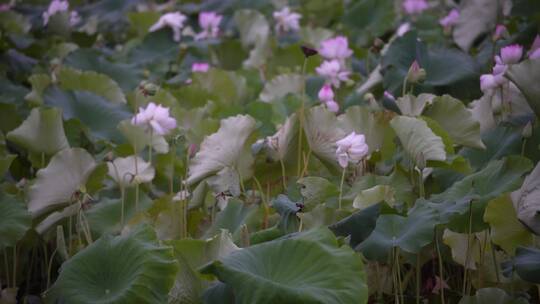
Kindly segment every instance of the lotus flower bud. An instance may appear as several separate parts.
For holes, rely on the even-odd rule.
[[[411,64],[411,65],[406,76],[409,83],[419,83],[426,79],[426,71],[422,68],[421,68],[416,60]]]

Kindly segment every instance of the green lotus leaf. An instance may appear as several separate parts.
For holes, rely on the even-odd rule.
[[[421,115],[428,104],[431,104],[436,96],[432,94],[423,93],[418,96],[415,96],[408,94],[404,96],[400,97],[395,101],[402,115],[414,117]]]
[[[343,197],[349,199],[354,200],[358,194],[365,190],[372,188],[378,185],[387,185],[393,188],[395,193],[394,194],[396,200],[402,202],[412,205],[417,198],[413,192],[413,187],[409,178],[408,173],[398,166],[393,171],[389,176],[379,176],[372,174],[367,174],[358,179],[351,187],[349,191]]]
[[[219,105],[223,106],[222,110],[226,110],[233,105],[240,105],[246,97],[247,91],[247,79],[239,73],[217,69],[218,68],[214,68],[205,73],[197,73],[192,76],[193,81],[191,85],[197,89],[205,91],[214,97],[208,99],[215,101]],[[206,105],[208,100],[202,100],[201,106]]]
[[[57,301],[72,303],[163,303],[167,301],[167,295],[173,284],[177,269],[177,264],[174,257],[172,248],[159,245],[154,232],[148,225],[138,227],[129,234],[114,237],[107,235],[102,237],[74,256],[62,265],[58,279],[44,297],[49,304]]]
[[[108,175],[116,181],[116,183],[125,187],[139,183],[146,183],[152,181],[155,175],[155,171],[154,167],[139,156],[130,156],[124,158],[120,157],[115,159],[111,162],[107,162],[108,171]]]
[[[43,93],[46,88],[52,83],[50,76],[46,74],[35,74],[30,76],[28,80],[32,86],[32,91],[25,96],[25,100],[29,101],[32,104],[39,105],[43,103]]]
[[[505,75],[516,85],[523,94],[531,107],[538,117],[540,117],[540,89],[535,80],[540,77],[540,59],[529,59],[518,64],[510,65]]]
[[[435,161],[442,161],[446,160],[445,146],[441,138],[438,136],[430,129],[425,121],[416,118],[403,116],[397,116],[390,121],[390,123],[407,153],[416,164],[425,167],[425,162],[430,160]]]
[[[395,201],[395,193],[394,189],[390,186],[386,185],[378,185],[371,188],[363,190],[356,196],[353,202],[353,207],[359,209],[365,209],[373,205],[377,204],[381,202],[385,202],[392,206]]]
[[[540,284],[540,250],[536,248],[530,247],[523,247],[521,246],[516,249],[516,254],[514,260],[514,269],[522,279],[535,284]]]
[[[497,3],[489,0],[469,0],[462,3],[460,10],[460,16],[453,32],[453,38],[458,46],[465,51],[468,51],[473,45],[476,39],[481,35],[489,32],[494,28],[497,21],[499,7]]]
[[[308,236],[274,241],[263,243],[234,252],[216,261],[202,269],[203,273],[216,275],[223,282],[232,287],[236,303],[363,303],[367,303],[368,294],[365,275],[361,258],[348,247],[339,247],[336,240],[326,228],[316,230]]]
[[[61,210],[53,212],[46,216],[35,228],[36,232],[42,235],[46,233],[59,222],[64,219],[76,215],[81,209],[81,202],[76,202],[66,207]]]
[[[295,148],[297,147],[298,129],[298,122],[296,118],[296,114],[293,114],[287,118],[284,123],[274,135],[266,138],[265,145],[267,151],[270,158],[274,160],[280,160],[285,162],[288,157],[292,157],[291,152],[295,152]]]
[[[331,168],[337,168],[338,164],[336,158],[336,148],[335,143],[347,135],[340,127],[337,119],[334,113],[328,111],[323,105],[311,108],[306,113],[304,124],[304,129],[308,144],[313,154],[319,158],[322,162]]]
[[[61,108],[65,120],[73,119],[77,119],[81,121],[85,127],[87,127],[92,135],[100,139],[111,139],[119,142],[123,139],[117,128],[118,123],[132,115],[124,104],[112,103],[98,95],[84,91],[63,91],[55,86],[51,86],[45,90],[44,99],[46,104]]]
[[[106,75],[97,73],[93,71],[81,71],[67,67],[62,67],[58,73],[58,81],[60,82],[60,86],[65,90],[88,91],[104,98],[113,103],[126,103],[126,99],[121,89],[115,81]]]
[[[270,33],[270,28],[268,22],[263,14],[255,10],[247,10],[245,9],[236,11],[234,15],[234,20],[239,30],[242,43],[245,47],[254,45],[262,41],[266,41]]]
[[[334,36],[334,32],[328,28],[316,27],[318,28],[310,27],[302,27],[299,33],[302,39],[302,41],[306,42],[308,46],[317,47],[319,46],[321,42]]]
[[[356,249],[361,251],[368,259],[377,260],[382,262],[386,261],[393,248],[399,247],[404,252],[416,254],[425,246],[429,244],[433,241],[434,233],[434,229],[437,224],[437,215],[435,210],[426,210],[426,212],[411,214],[407,217],[391,214],[382,214],[377,220],[375,228],[367,239],[358,245]]]
[[[504,195],[489,202],[484,213],[484,221],[490,225],[491,229],[491,236],[493,243],[499,245],[509,254],[513,255],[517,246],[522,245],[531,245],[534,236],[528,231],[518,219],[516,213],[509,195]]]
[[[369,237],[376,225],[376,221],[380,213],[381,206],[380,204],[376,204],[353,214],[329,226],[329,229],[333,231],[336,235],[345,237],[350,236],[350,244],[354,249],[359,244]]]
[[[0,156],[0,178],[2,178],[8,171],[13,161],[13,160],[18,156],[13,154],[10,154],[6,155]]]
[[[466,233],[458,233],[445,229],[443,236],[443,242],[451,248],[452,256],[453,260],[466,268],[476,270],[478,268],[482,258],[481,254],[482,250],[489,252],[491,251],[491,246],[489,242],[486,242],[487,238],[484,232],[472,233],[470,236]]]
[[[204,178],[217,173],[227,167],[235,170],[242,180],[248,178],[252,175],[252,166],[254,159],[252,155],[248,144],[248,140],[251,134],[255,129],[255,120],[249,116],[245,115],[239,115],[222,120],[219,130],[215,133],[205,138],[201,145],[200,150],[190,162],[189,171],[189,176],[186,182],[191,185],[198,182]]]
[[[393,23],[395,16],[394,2],[391,0],[363,0],[352,3],[348,7],[342,19],[344,24],[350,27],[353,33],[355,34],[357,43],[367,44],[370,40],[383,34],[392,29]]]
[[[32,226],[32,218],[23,202],[17,199],[16,197],[4,193],[0,195],[0,235],[3,235],[0,239],[0,249],[3,249],[14,246],[25,234],[28,229]]]
[[[32,152],[39,154],[52,155],[59,151],[69,147],[69,144],[65,135],[64,130],[61,111],[53,108],[34,108],[26,120],[17,128],[6,134],[7,139]]]
[[[29,188],[29,199],[28,208],[34,217],[42,214],[57,207],[70,203],[73,198],[73,194],[85,186],[87,179],[93,171],[97,165],[94,159],[86,150],[79,148],[69,148],[61,151],[53,156],[46,168],[39,170],[37,174],[35,183]]]
[[[283,74],[274,78],[266,83],[262,91],[259,96],[259,99],[264,102],[271,102],[275,100],[279,100],[289,94],[300,94],[303,86],[303,79],[301,75],[295,74]]]
[[[338,118],[341,128],[347,133],[354,131],[357,133],[364,134],[369,148],[369,152],[373,152],[379,150],[392,150],[391,148],[385,146],[385,142],[393,137],[392,130],[390,127],[388,118],[384,112],[376,112],[370,111],[368,107],[362,106],[352,106],[347,108],[344,114],[340,115]],[[388,151],[381,151],[385,153]]]
[[[481,139],[480,132],[480,125],[473,117],[471,113],[466,108],[462,102],[448,95],[434,98],[431,106],[425,111],[424,115],[438,122],[449,134],[453,142],[457,144],[480,149],[484,149],[486,148]]]
[[[517,214],[519,221],[525,225],[536,234],[540,236],[540,164],[537,164],[533,171],[527,176],[520,189],[517,190],[511,194],[512,201]]]
[[[178,54],[179,44],[173,40],[173,33],[168,29],[163,29],[158,31],[147,34],[142,42],[130,50],[128,56],[128,61],[141,65],[145,64],[158,63],[161,61],[170,60],[174,58]]]
[[[489,288],[484,288],[477,290],[475,296],[466,296],[461,299],[458,304],[526,304],[530,302],[523,298],[514,298],[506,293],[504,290],[497,288],[491,287]]]
[[[135,152],[140,152],[151,144],[154,151],[161,154],[169,152],[169,144],[162,135],[152,134],[151,136],[150,133],[145,131],[143,127],[132,124],[130,120],[124,120],[119,123],[118,128],[120,132],[124,135],[133,148]]]
[[[31,24],[27,17],[22,15],[18,13],[13,10],[8,10],[0,12],[0,28],[7,33],[14,34],[24,34],[28,32],[31,28]]]
[[[239,236],[241,226],[245,224],[249,227],[252,227],[250,220],[253,216],[256,216],[257,208],[251,204],[251,206],[237,199],[229,199],[226,208],[217,214],[215,221],[205,233],[205,237],[209,238],[214,236],[219,233],[223,229],[228,230],[235,238]]]
[[[324,203],[326,200],[338,197],[339,193],[338,187],[324,178],[315,176],[308,176],[297,181],[301,186],[300,191],[304,199],[303,203],[308,210],[319,204]]]

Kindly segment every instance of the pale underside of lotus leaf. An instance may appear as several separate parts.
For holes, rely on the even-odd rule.
[[[145,161],[140,156],[130,156],[125,158],[121,157],[115,159],[111,162],[107,162],[108,172],[109,176],[115,180],[120,185],[124,187],[140,183],[146,183],[152,181],[155,175],[155,170],[151,163]]]
[[[34,217],[42,214],[50,210],[72,202],[74,199],[74,194],[85,186],[87,179],[93,171],[97,165],[94,159],[86,150],[79,148],[70,148],[62,151],[53,156],[46,168],[39,170],[37,174],[35,183],[29,188],[29,199],[28,208]]]

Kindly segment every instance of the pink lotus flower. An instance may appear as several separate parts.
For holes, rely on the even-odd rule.
[[[493,36],[493,40],[496,41],[502,39],[507,36],[508,36],[508,31],[505,25],[501,24],[500,24],[496,26],[495,32]]]
[[[289,7],[283,7],[280,11],[276,11],[272,14],[276,22],[275,28],[277,32],[282,32],[297,31],[300,29],[299,20],[303,17],[299,14],[290,11]]]
[[[332,85],[326,84],[325,83],[318,93],[318,98],[322,101],[324,102],[331,101],[334,99],[334,93],[331,86]]]
[[[325,102],[325,104],[327,108],[330,112],[337,113],[339,110],[339,104],[336,102],[332,100]]]
[[[205,73],[209,71],[210,66],[208,63],[200,62],[196,62],[192,64],[192,69],[191,67],[192,72],[198,72]]]
[[[67,12],[69,9],[69,4],[67,0],[66,1],[62,0],[55,0],[51,1],[47,10],[43,13],[42,17],[43,17],[44,25],[45,27],[48,23],[50,18],[51,17],[56,14],[62,12]]]
[[[403,8],[407,14],[418,14],[422,12],[427,9],[428,9],[428,3],[424,0],[404,0],[403,4]]]
[[[350,72],[343,70],[341,65],[338,60],[330,60],[328,61],[324,61],[320,66],[316,68],[316,72],[321,76],[325,77],[328,83],[337,88],[339,88],[342,81],[349,81],[348,75],[349,77]]]
[[[537,35],[528,53],[529,60],[530,59],[536,59],[540,58],[540,35]]]
[[[0,12],[8,11],[10,10],[12,5],[9,3],[3,3],[5,4],[0,4]]]
[[[337,59],[343,61],[352,55],[353,51],[348,47],[348,41],[346,37],[342,36],[337,36],[337,37],[329,39],[322,41],[319,49],[319,53],[326,59]]]
[[[173,38],[176,42],[180,41],[181,33],[184,23],[188,19],[184,15],[179,12],[172,12],[170,13],[166,13],[165,15],[161,16],[159,20],[154,24],[150,27],[149,31],[152,32],[159,30],[165,27],[170,27],[173,31]]]
[[[460,17],[460,14],[458,10],[456,9],[452,9],[447,16],[446,16],[438,21],[444,28],[449,28],[455,25],[458,21]]]
[[[176,128],[176,120],[170,116],[169,112],[169,108],[150,102],[146,108],[139,108],[139,112],[133,117],[131,123],[134,125],[142,126],[146,129],[150,129],[154,132],[159,135],[165,135],[169,133],[172,129]]]
[[[504,64],[514,64],[519,62],[522,56],[523,52],[523,48],[521,45],[515,44],[514,45],[510,45],[505,47],[501,49],[501,59]]]
[[[222,20],[222,16],[214,12],[201,12],[198,19],[200,28],[201,27],[202,31],[196,35],[195,39],[200,40],[210,38],[217,38],[219,34],[219,26]]]
[[[486,93],[501,86],[505,81],[503,75],[484,74],[485,75],[481,75],[480,80],[480,84],[482,92]]]
[[[365,141],[365,136],[362,134],[356,134],[354,131],[344,138],[336,142],[337,147],[336,152],[336,156],[339,163],[342,168],[346,168],[349,163],[356,163],[363,159],[364,157],[368,155],[368,146]]]

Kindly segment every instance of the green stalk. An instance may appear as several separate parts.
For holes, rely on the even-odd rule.
[[[338,209],[341,210],[342,195],[343,191],[344,179],[345,181],[346,168],[344,168],[342,174],[340,184],[340,189],[338,203]]]
[[[496,255],[494,244],[492,240],[491,233],[491,227],[489,233],[492,257],[494,265],[495,272],[497,281],[497,283],[500,283],[499,270],[499,268]]]
[[[399,257],[399,247],[396,247],[396,258],[397,270],[398,284],[400,297],[401,301],[399,302],[404,303],[404,297],[402,283],[402,279],[400,266]]]
[[[56,247],[52,254],[50,258],[47,273],[47,289],[51,288],[50,287],[51,276],[52,266],[53,259],[56,253],[57,253],[57,249]]]
[[[469,262],[470,256],[470,249],[471,243],[470,245],[471,240],[472,228],[472,199],[469,203],[469,224],[467,236],[467,240],[466,257],[464,269],[463,287],[462,289],[463,295],[466,295],[467,287],[467,283],[468,275],[467,277],[468,271],[467,266]]]
[[[302,89],[301,102],[301,106],[299,114],[299,118],[298,141],[298,145],[297,160],[298,164],[297,171],[297,176],[300,176],[301,172],[302,156],[301,150],[302,152],[302,134],[305,115],[305,76],[307,64],[307,57],[304,57],[304,59],[302,69]]]
[[[282,176],[282,180],[284,192],[285,192],[287,188],[286,181],[286,173],[284,163],[282,159],[279,160],[280,162]]]
[[[8,260],[7,253],[6,249],[4,247],[3,251],[6,274],[7,287],[9,288],[10,280],[10,272]]]
[[[417,254],[416,265],[416,303],[419,304],[420,304],[420,292],[421,278],[420,257],[420,253]]]
[[[439,272],[439,278],[443,283],[444,281],[443,263],[439,244],[439,243],[437,231],[437,227],[435,227],[435,238],[437,255]],[[441,288],[440,292],[441,304],[445,304],[444,288]]]

